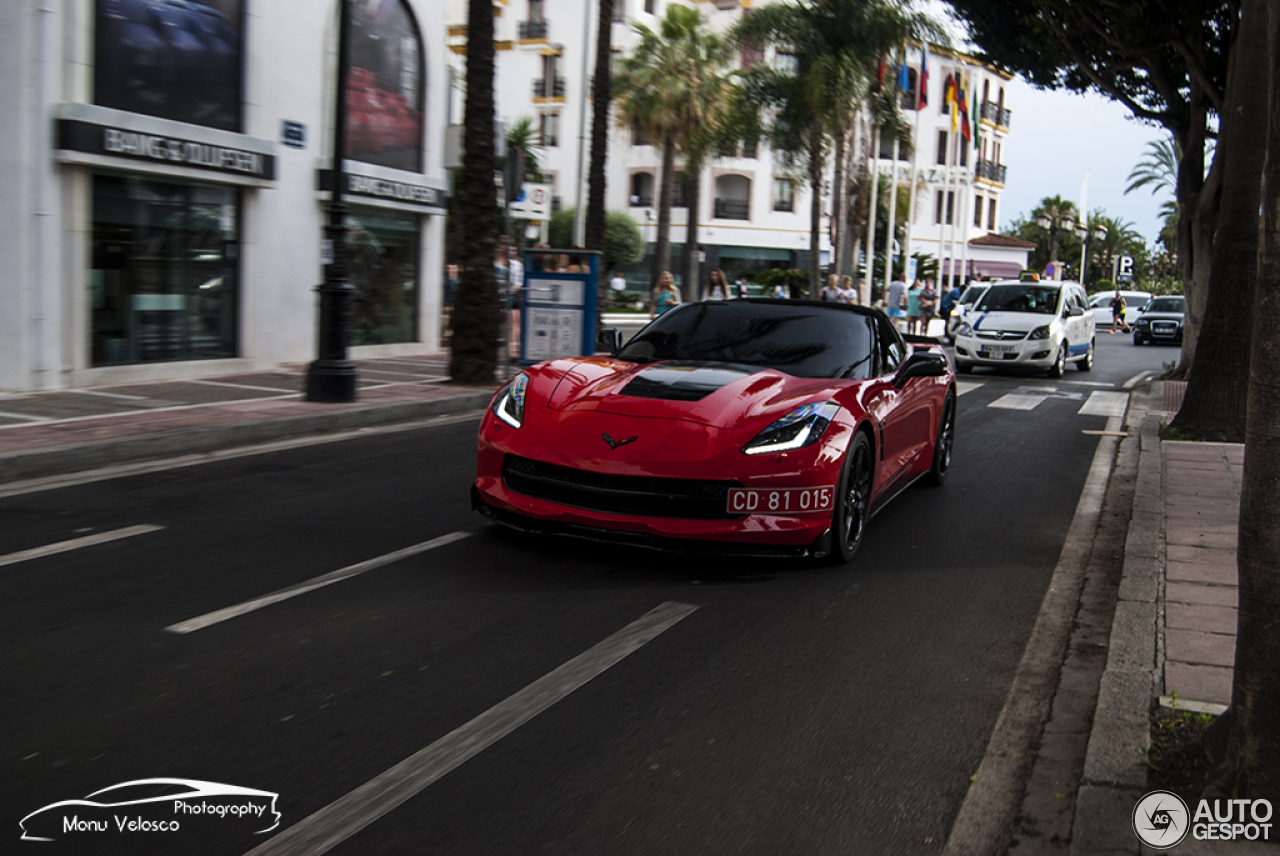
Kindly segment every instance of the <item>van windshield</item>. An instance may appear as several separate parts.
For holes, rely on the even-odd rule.
[[[981,312],[1022,312],[1052,315],[1057,311],[1060,289],[1056,286],[1040,284],[1020,284],[995,285],[990,288],[977,304],[976,309]]]

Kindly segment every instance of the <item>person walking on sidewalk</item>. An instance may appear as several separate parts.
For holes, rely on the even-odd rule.
[[[895,326],[901,328],[901,321],[905,316],[904,305],[907,287],[905,281],[896,278],[889,285],[884,297],[886,312],[889,317],[894,320]]]
[[[650,315],[651,319],[661,315],[680,304],[681,300],[679,292],[674,284],[674,280],[670,271],[663,271],[660,277],[651,302],[651,310]]]
[[[1113,298],[1110,302],[1113,320],[1111,328],[1107,333],[1114,334],[1118,324],[1121,328],[1121,332],[1128,332],[1128,327],[1124,319],[1126,304],[1124,299],[1119,289],[1117,289]]]
[[[931,281],[925,281],[919,295],[921,324],[920,335],[928,336],[929,325],[935,315],[938,293],[933,289]]]

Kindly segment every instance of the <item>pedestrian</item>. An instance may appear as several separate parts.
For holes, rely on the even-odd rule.
[[[1109,334],[1114,334],[1118,324],[1122,331],[1127,333],[1129,329],[1124,319],[1126,304],[1124,299],[1119,289],[1117,289],[1113,298],[1110,302],[1113,320]]]
[[[621,306],[624,301],[623,296],[627,286],[626,280],[620,270],[615,269],[613,276],[610,280],[609,284],[611,297],[615,305]]]
[[[739,275],[737,282],[737,298],[747,298],[749,295],[749,287],[745,275]]]
[[[788,297],[786,287],[780,282],[775,285],[773,292],[773,297],[777,299],[787,299]]]
[[[840,280],[839,292],[839,301],[851,305],[859,305],[859,300],[858,291],[853,282],[852,276],[848,275],[843,275]]]
[[[932,281],[925,281],[924,286],[920,293],[921,335],[929,336],[929,325],[935,314],[938,296],[932,285]]]
[[[650,315],[651,319],[661,315],[680,304],[680,294],[674,283],[673,277],[670,271],[663,271],[653,294]]]
[[[916,334],[918,326],[920,318],[920,294],[922,290],[920,281],[915,279],[907,293],[906,308],[907,334]]]
[[[941,312],[944,322],[950,317],[952,311],[959,302],[962,293],[959,286],[953,284],[950,289],[944,289],[941,298]]]
[[[723,270],[719,269],[713,269],[709,275],[706,286],[704,290],[704,300],[724,300],[728,299],[728,285]]]
[[[903,319],[906,315],[904,306],[907,287],[905,281],[898,279],[894,279],[885,291],[884,297],[886,313],[891,319],[895,319],[895,326],[899,325],[898,319]]]
[[[833,273],[827,279],[827,281],[820,293],[819,297],[820,301],[837,302],[841,300],[839,281],[839,277]]]

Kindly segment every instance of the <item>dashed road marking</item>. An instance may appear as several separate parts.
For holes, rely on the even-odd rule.
[[[186,634],[230,619],[361,574],[414,555],[461,540],[469,536],[468,532],[457,531],[388,554],[361,562],[248,601],[168,626],[164,630],[178,634]]]
[[[48,556],[161,530],[166,527],[156,525],[142,524],[115,530],[102,532],[31,549],[0,556],[0,566],[15,564],[20,562]]]
[[[956,385],[957,387],[957,396],[961,396],[978,388],[984,385],[984,382],[958,380]]]
[[[1123,415],[1129,399],[1129,394],[1122,392],[1110,392],[1094,391],[1078,411],[1078,415],[1091,415],[1111,417]]]
[[[250,851],[246,856],[313,856],[323,854],[421,792],[425,788],[636,651],[697,609],[694,605],[667,601],[611,636],[541,678],[469,722]]]

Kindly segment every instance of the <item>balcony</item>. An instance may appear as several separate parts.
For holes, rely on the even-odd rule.
[[[1011,111],[1003,108],[996,102],[983,101],[981,108],[981,118],[991,122],[997,126],[1007,128],[1010,126],[1011,116]]]
[[[793,200],[789,199],[779,199],[774,201],[773,210],[779,212],[793,212],[794,209]]]
[[[566,79],[561,76],[556,76],[554,80],[549,82],[546,78],[533,79],[533,97],[536,99],[555,98],[564,98],[566,90]]]
[[[749,220],[749,202],[729,199],[723,199],[717,198],[714,203],[714,217],[720,219],[743,220]]]
[[[548,38],[548,22],[544,20],[532,20],[530,21],[523,21],[518,23],[518,39],[522,41],[545,40]]]
[[[633,194],[630,198],[630,203],[631,207],[650,207],[654,204],[652,195],[648,193],[642,194]]]
[[[979,160],[975,166],[975,176],[980,179],[985,179],[989,181],[1003,185],[1006,181],[1006,177],[1007,167],[987,160]]]

